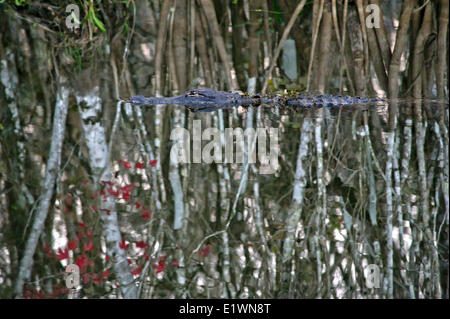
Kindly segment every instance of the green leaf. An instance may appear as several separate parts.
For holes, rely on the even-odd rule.
[[[104,32],[106,32],[106,29],[102,21],[100,20],[99,20],[94,14],[93,19],[98,28],[102,30]]]
[[[126,35],[126,33],[128,29],[128,21],[125,21],[124,26],[123,24],[122,35]]]
[[[93,6],[91,5],[89,9],[89,15],[92,20],[94,23],[101,31],[106,32],[106,29],[102,21],[96,17]]]

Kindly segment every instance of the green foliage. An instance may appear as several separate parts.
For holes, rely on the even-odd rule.
[[[91,20],[101,31],[106,32],[106,29],[102,21],[96,16],[92,3],[90,4],[88,15],[88,19],[92,19]]]
[[[17,6],[24,6],[28,4],[27,2],[29,1],[25,0],[12,0],[10,1],[9,2],[9,3]],[[5,2],[5,0],[0,0],[0,4],[6,3]]]
[[[124,24],[123,23],[122,35],[125,36],[127,32],[129,27],[128,25],[128,21],[126,20]]]
[[[15,0],[15,4],[18,6],[22,6],[26,4],[26,0]]]
[[[75,72],[79,72],[82,70],[83,66],[82,62],[83,56],[82,49],[76,46],[69,46],[65,48],[65,54],[69,56],[73,59],[75,63],[73,63],[73,71]]]

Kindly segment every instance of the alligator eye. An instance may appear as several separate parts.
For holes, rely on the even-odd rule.
[[[191,96],[199,96],[200,94],[198,89],[192,89],[188,91],[185,94],[186,97]]]

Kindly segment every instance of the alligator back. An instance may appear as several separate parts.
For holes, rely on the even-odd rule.
[[[131,97],[130,102],[136,105],[176,104],[185,106],[196,109],[209,108],[217,108],[266,104],[273,105],[285,105],[295,107],[334,107],[363,104],[385,101],[385,99],[354,96],[332,95],[301,95],[294,97],[263,97],[256,95],[250,97],[241,93],[233,92],[218,91],[207,88],[202,89],[192,89],[187,91],[182,95],[171,97],[155,97],[147,98],[140,95]]]

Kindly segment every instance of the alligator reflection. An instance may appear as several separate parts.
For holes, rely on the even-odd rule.
[[[272,217],[285,225],[310,225],[317,217],[330,228],[330,241],[336,241],[331,232],[345,230],[353,234],[349,236],[368,246],[358,258],[368,258],[370,263],[381,264],[382,256],[392,253],[399,269],[408,269],[407,261],[420,255],[435,260],[442,251],[438,247],[438,242],[444,243],[448,234],[439,237],[439,225],[444,225],[449,207],[448,188],[448,102],[399,100],[394,103],[371,104],[326,108],[274,107],[270,104],[253,107],[227,108],[211,114],[215,117],[222,112],[225,127],[279,127],[279,162],[274,175],[252,176],[253,183],[259,183],[260,193],[265,195],[261,208],[269,213],[278,212]],[[405,283],[412,282],[416,275],[411,270],[405,278]],[[204,119],[211,115],[194,113],[191,118]],[[425,242],[424,238],[435,238],[437,243]],[[288,214],[293,208],[296,204],[298,214]],[[210,107],[202,111],[216,110]]]

